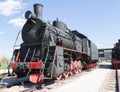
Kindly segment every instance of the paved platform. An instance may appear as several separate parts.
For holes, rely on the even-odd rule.
[[[9,72],[8,71],[7,69],[3,70],[0,70],[0,74],[5,73]]]
[[[78,77],[75,81],[69,82],[71,83],[65,84],[65,85],[53,90],[52,92],[99,92],[100,88],[102,85],[106,77],[110,70],[111,64],[112,63],[103,62],[102,64],[101,62],[100,68],[98,68],[90,72],[88,72],[88,74]]]
[[[4,73],[8,73],[8,69],[3,69],[5,70],[0,70],[0,74]],[[10,69],[10,72],[12,72],[12,69]]]

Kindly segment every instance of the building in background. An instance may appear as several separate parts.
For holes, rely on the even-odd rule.
[[[98,49],[99,62],[100,61],[110,61],[112,58],[112,48],[105,48],[103,49]]]

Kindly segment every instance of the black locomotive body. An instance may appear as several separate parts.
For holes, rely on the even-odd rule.
[[[15,49],[14,53],[13,54],[14,58],[12,63],[12,67],[14,71],[17,75],[19,77],[30,75],[30,81],[35,83],[39,82],[43,82],[47,77],[49,79],[54,78],[59,79],[62,77],[68,77],[68,75],[72,75],[76,73],[81,72],[82,68],[90,68],[96,66],[96,63],[98,59],[98,53],[97,46],[92,42],[85,36],[77,31],[76,30],[72,31],[68,29],[66,24],[61,21],[57,20],[53,21],[53,24],[48,23],[43,21],[42,18],[42,5],[40,4],[35,4],[34,7],[34,14],[30,11],[26,12],[25,16],[27,19],[27,21],[23,27],[22,32],[22,36],[23,42],[20,46],[20,49]]]
[[[120,69],[120,38],[116,44],[115,44],[113,49],[112,50],[112,62],[113,68]]]

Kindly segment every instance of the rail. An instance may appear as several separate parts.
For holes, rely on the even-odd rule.
[[[116,85],[117,89],[116,87],[116,92],[120,92],[120,70],[116,69],[116,81],[117,87]]]
[[[18,79],[14,78],[9,78],[9,81],[8,79],[4,79],[3,85],[2,83],[0,86],[0,91],[4,89],[9,88],[16,85],[23,84],[24,82],[28,82],[29,77],[23,77],[21,78],[16,78]]]

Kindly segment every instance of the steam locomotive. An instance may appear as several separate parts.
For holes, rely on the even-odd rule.
[[[23,43],[20,44],[20,48],[19,49],[15,49],[13,53],[13,59],[11,63],[11,66],[14,72],[17,76],[18,77],[23,77],[29,75],[29,80],[34,83],[39,83],[44,82],[45,79],[57,79],[66,78],[70,75],[73,75],[80,72],[84,69],[95,67],[97,63],[98,59],[98,53],[97,46],[92,42],[84,35],[80,33],[76,30],[70,30],[65,23],[57,19],[51,24],[48,22],[44,22],[42,19],[42,11],[43,5],[39,4],[34,4],[34,13],[30,12],[32,11],[28,11],[24,14],[27,20],[22,29],[22,37]]]
[[[112,64],[113,68],[118,69],[120,69],[120,38],[116,44],[115,44],[113,49],[112,50]]]

